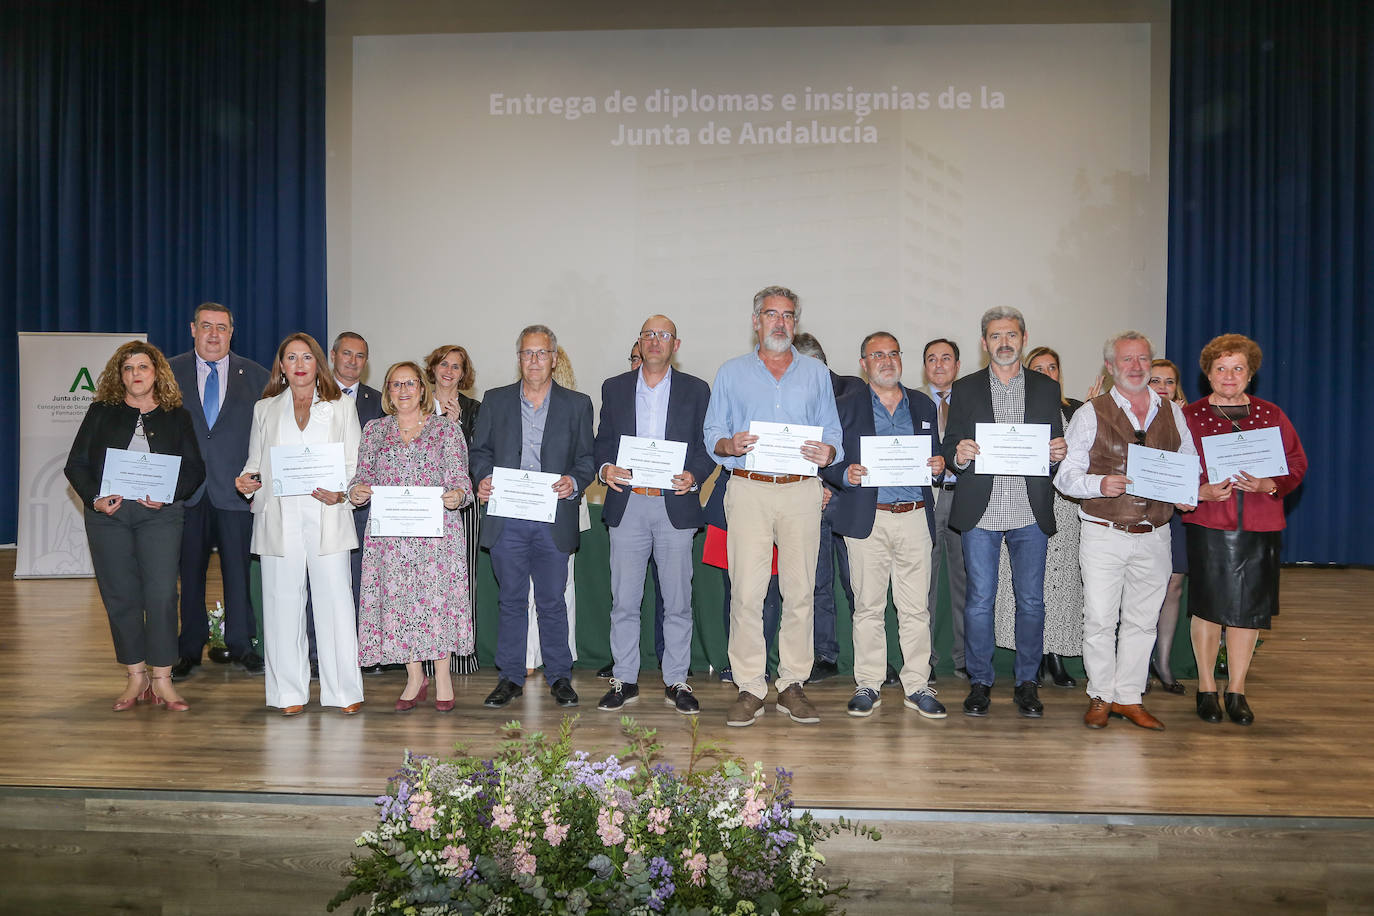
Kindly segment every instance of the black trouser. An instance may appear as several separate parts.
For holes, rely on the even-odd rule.
[[[87,507],[84,517],[91,558],[109,621],[117,659],[124,666],[145,662],[154,667],[172,666],[177,660],[177,576],[184,517],[183,505],[176,503],[154,510],[126,498],[112,517]]]
[[[256,618],[250,597],[250,569],[252,529],[252,514],[247,511],[230,511],[214,508],[206,494],[196,506],[187,506],[181,549],[180,575],[181,581],[181,629],[178,654],[198,661],[209,638],[205,581],[211,549],[218,546],[223,585],[225,609],[224,630],[225,643],[231,655],[237,658],[251,651],[257,628]]]

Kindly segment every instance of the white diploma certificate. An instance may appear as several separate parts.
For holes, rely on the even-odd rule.
[[[273,480],[273,494],[277,496],[311,495],[316,488],[337,492],[346,490],[346,480],[343,444],[337,442],[272,446],[270,454]]]
[[[492,475],[492,494],[487,506],[487,514],[493,516],[551,523],[555,520],[558,498],[552,487],[561,475],[512,468],[494,467]]]
[[[1131,495],[1168,503],[1197,504],[1198,484],[1198,456],[1151,448],[1131,443],[1128,447],[1126,475],[1130,480],[1126,492]]]
[[[975,458],[975,473],[999,475],[1049,476],[1049,441],[1051,428],[1049,424],[1023,423],[1010,424],[996,423],[976,423],[975,439],[980,451]]]
[[[1264,427],[1256,429],[1201,437],[1209,484],[1219,484],[1243,471],[1257,478],[1285,476],[1289,473],[1279,427]]]
[[[927,463],[931,457],[932,440],[930,435],[901,435],[897,436],[860,436],[860,464],[869,472],[860,479],[862,487],[930,486],[932,476]]]
[[[444,533],[443,522],[445,509],[442,502],[443,488],[426,486],[377,486],[372,488],[367,531],[374,537],[442,537]]]
[[[634,471],[629,486],[658,488],[671,491],[674,487],[672,478],[683,473],[688,443],[662,439],[655,439],[621,435],[617,455],[616,466]]]
[[[818,467],[802,455],[800,449],[808,441],[822,441],[823,430],[821,426],[798,425],[755,420],[750,422],[748,433],[759,437],[745,457],[745,468],[749,470],[781,475],[785,474],[816,475]]]
[[[147,499],[160,503],[170,503],[174,501],[181,460],[181,456],[137,452],[107,447],[102,472],[102,478],[99,496],[117,495],[127,499]]]

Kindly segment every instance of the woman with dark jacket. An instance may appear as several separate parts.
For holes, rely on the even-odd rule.
[[[182,396],[163,353],[147,342],[131,341],[118,348],[100,375],[95,395],[70,450],[64,473],[85,507],[84,521],[97,582],[109,619],[117,660],[127,667],[128,686],[112,706],[115,711],[125,711],[142,702],[152,702],[174,712],[189,709],[172,685],[171,668],[177,659],[178,615],[177,580],[185,501],[204,481],[205,469],[189,414],[182,406]],[[150,498],[126,499],[106,487],[103,474],[108,448],[181,457],[173,502],[161,503]]]

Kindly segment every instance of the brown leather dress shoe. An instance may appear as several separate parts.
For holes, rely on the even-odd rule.
[[[345,715],[355,715],[360,711],[363,705],[362,700],[342,707],[341,712]]]
[[[1089,709],[1084,716],[1085,725],[1090,728],[1101,729],[1107,726],[1112,704],[1099,697],[1090,697]]]
[[[1163,723],[1147,711],[1142,704],[1125,705],[1112,702],[1110,712],[1127,720],[1140,727],[1152,730],[1162,731],[1165,727]]]
[[[290,717],[297,716],[303,713],[304,709],[304,705],[291,705],[282,708],[281,713],[283,717]]]

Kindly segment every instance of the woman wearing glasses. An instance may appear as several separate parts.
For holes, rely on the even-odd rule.
[[[374,486],[442,487],[443,533],[440,537],[381,536],[369,530],[364,543],[359,621],[359,664],[364,667],[381,664],[405,664],[408,682],[395,704],[396,711],[408,711],[428,698],[429,679],[422,673],[422,662],[446,660],[452,652],[465,657],[475,652],[472,602],[466,586],[469,574],[467,541],[459,509],[473,503],[466,442],[458,424],[433,411],[431,389],[419,366],[407,360],[388,368],[381,401],[386,416],[367,424],[359,451],[357,470],[348,490],[349,502],[358,507],[371,500]],[[454,689],[449,666],[441,661],[434,669],[436,711],[447,712],[454,708]]]

